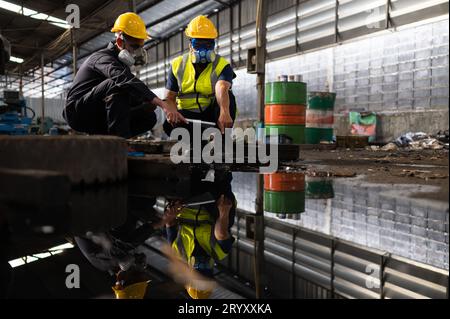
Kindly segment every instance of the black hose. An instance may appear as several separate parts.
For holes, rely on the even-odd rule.
[[[35,111],[29,107],[24,107],[29,110],[33,113],[32,119],[33,121],[36,115]]]

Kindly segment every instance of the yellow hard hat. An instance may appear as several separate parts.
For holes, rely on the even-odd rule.
[[[119,286],[112,287],[113,290],[117,299],[143,299],[145,295],[148,284],[151,281],[145,281],[143,282],[142,282],[130,285],[124,288],[118,287]]]
[[[128,12],[120,15],[116,20],[111,32],[118,32],[120,31],[131,37],[145,40],[150,38],[146,31],[146,27],[144,22],[138,14],[132,12]]]
[[[192,20],[187,27],[185,32],[186,36],[190,38],[207,39],[216,39],[218,36],[218,32],[212,21],[205,16],[201,15]]]
[[[194,299],[207,299],[211,296],[212,292],[213,291],[207,290],[198,290],[190,286],[188,286],[187,285],[186,290],[191,298]]]

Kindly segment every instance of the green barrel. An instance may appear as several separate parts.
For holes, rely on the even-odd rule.
[[[334,132],[333,128],[322,128],[306,127],[305,130],[305,138],[306,144],[320,144],[321,141],[332,141],[333,139]]]
[[[264,210],[268,212],[279,214],[299,214],[305,212],[305,192],[282,192],[264,191]]]
[[[305,126],[303,125],[266,125],[265,131],[266,135],[267,136],[271,135],[275,135],[275,129],[278,129],[278,135],[285,135],[291,138],[293,144],[305,144]]]
[[[334,193],[333,182],[330,178],[306,177],[306,199],[327,199],[334,198]]]
[[[310,92],[308,95],[308,107],[306,113],[306,119],[305,138],[306,144],[318,144],[323,141],[330,142],[332,141],[334,133],[333,129],[334,123],[334,108],[336,97],[336,93],[322,92]]]
[[[307,101],[307,87],[306,83],[300,82],[272,82],[266,84],[265,93],[265,104],[268,105],[276,104],[299,105],[306,105]]]

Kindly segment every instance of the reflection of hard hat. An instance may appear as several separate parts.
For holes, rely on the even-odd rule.
[[[143,281],[145,282],[136,283],[123,288],[119,286],[112,287],[113,290],[117,299],[143,299],[145,295],[146,291],[149,281]]]
[[[121,14],[116,20],[111,32],[122,32],[131,37],[145,40],[150,38],[147,33],[145,24],[141,17],[135,13],[131,12],[126,12],[128,13]]]
[[[212,21],[205,16],[201,15],[192,20],[187,27],[185,32],[186,36],[190,38],[205,39],[216,39],[218,36],[218,32]]]
[[[212,292],[211,290],[198,290],[190,286],[188,286],[187,285],[186,290],[191,298],[194,299],[207,299],[211,296]]]

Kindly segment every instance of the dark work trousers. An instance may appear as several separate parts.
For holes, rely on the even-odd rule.
[[[111,79],[107,79],[96,86],[89,92],[77,100],[68,102],[64,112],[64,116],[70,127],[77,131],[90,134],[107,135],[113,135],[128,138],[142,134],[152,129],[156,123],[156,115],[153,108],[148,104],[143,104],[144,101],[134,98],[129,94],[125,88],[118,88]]]
[[[187,119],[199,120],[207,122],[215,122],[218,129],[217,123],[220,115],[220,108],[218,104],[216,99],[214,98],[213,102],[204,111],[200,112],[193,112],[186,110],[179,110],[179,114],[180,113]],[[234,94],[229,90],[230,102],[230,115],[234,122],[237,110],[236,101]],[[171,124],[166,121],[164,124],[164,130],[167,135],[170,136],[170,134],[174,128]],[[187,124],[181,124],[177,127],[183,127],[189,130],[192,136],[193,129],[193,125],[191,123]],[[207,127],[202,126],[202,133]]]

